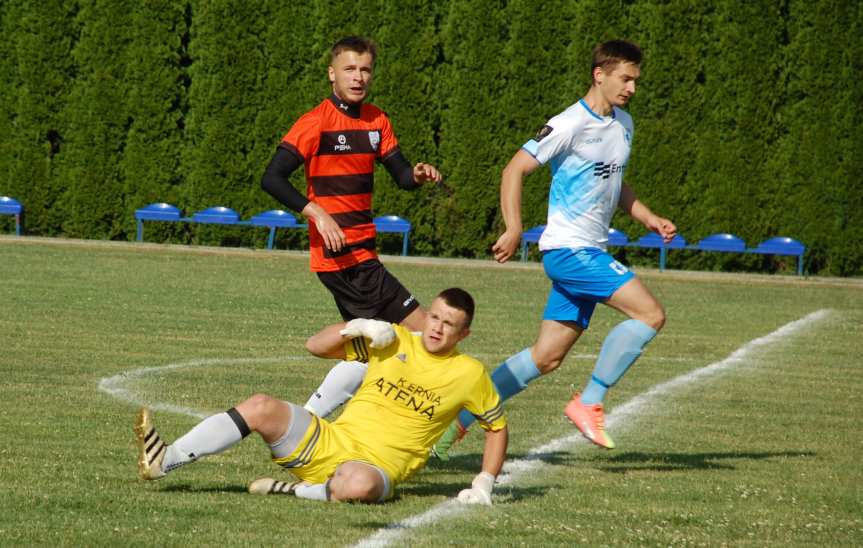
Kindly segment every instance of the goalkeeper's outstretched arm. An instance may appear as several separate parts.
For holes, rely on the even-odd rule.
[[[325,327],[306,341],[305,346],[308,352],[318,357],[324,358],[345,359],[346,355],[344,347],[345,339],[340,332],[347,325],[343,322]]]
[[[491,505],[491,495],[496,477],[500,473],[505,459],[508,442],[508,428],[505,427],[497,431],[486,431],[485,443],[483,457],[482,470],[473,480],[470,488],[462,490],[457,497],[460,502],[468,504],[478,504]]]
[[[482,467],[482,471],[490,474],[496,477],[500,472],[505,460],[508,443],[508,427],[505,427],[497,431],[486,431]]]
[[[389,345],[397,338],[392,325],[387,322],[379,320],[357,318],[345,323],[334,324],[323,329],[308,339],[305,346],[308,351],[317,357],[344,359],[346,355],[344,346],[345,340],[360,337],[368,339],[370,348],[383,348]]]

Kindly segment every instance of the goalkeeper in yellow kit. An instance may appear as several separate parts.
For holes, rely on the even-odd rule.
[[[393,488],[425,465],[430,449],[463,407],[473,414],[486,432],[482,469],[470,486],[457,495],[461,502],[490,504],[492,487],[504,461],[509,436],[499,397],[482,363],[457,351],[456,344],[468,335],[474,311],[474,301],[466,291],[454,287],[440,293],[431,304],[422,332],[417,335],[398,325],[375,320],[357,319],[325,328],[306,342],[306,348],[317,357],[363,360],[369,364],[365,380],[340,417],[331,423],[310,413],[301,406],[258,393],[230,410],[207,418],[170,445],[164,444],[154,426],[150,409],[140,410],[135,426],[139,452],[139,477],[152,481],[202,457],[227,450],[254,431],[269,445],[273,461],[291,471],[299,480],[291,483],[263,477],[251,483],[249,491],[258,494],[288,494],[315,500],[382,502],[393,495]]]

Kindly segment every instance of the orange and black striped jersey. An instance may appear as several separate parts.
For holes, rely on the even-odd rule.
[[[375,249],[376,230],[373,223],[372,204],[373,177],[375,161],[381,161],[398,151],[398,143],[387,115],[372,104],[348,105],[333,95],[302,116],[282,139],[280,146],[296,154],[304,162],[308,199],[320,205],[338,224],[346,235],[347,245],[336,254],[327,249],[315,224],[309,223],[311,270],[317,272],[338,271],[377,257]]]

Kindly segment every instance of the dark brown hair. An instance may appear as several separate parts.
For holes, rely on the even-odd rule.
[[[475,304],[471,295],[465,290],[458,288],[450,288],[441,292],[438,296],[449,306],[463,311],[466,315],[466,319],[464,328],[470,327],[475,311]]]
[[[352,51],[359,54],[368,53],[372,56],[372,63],[376,58],[376,45],[372,40],[358,36],[348,36],[337,41],[331,48],[331,64],[338,55],[345,51]]]
[[[599,67],[605,72],[611,72],[620,62],[629,62],[639,66],[642,60],[642,53],[640,48],[636,44],[623,40],[611,40],[598,45],[593,49],[592,56],[592,60],[591,75],[595,68]]]

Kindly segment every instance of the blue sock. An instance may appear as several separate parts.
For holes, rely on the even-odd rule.
[[[630,319],[621,323],[611,330],[604,341],[591,378],[581,396],[581,401],[586,404],[595,404],[603,401],[608,389],[618,381],[641,354],[644,346],[654,338],[657,331],[639,320]]]
[[[541,375],[531,357],[530,348],[526,348],[503,362],[491,375],[494,384],[502,400],[506,400],[525,389],[529,382]],[[474,416],[463,408],[458,418],[460,424],[466,429],[476,420]]]

